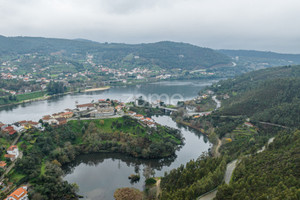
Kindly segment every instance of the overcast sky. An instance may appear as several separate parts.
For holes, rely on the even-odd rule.
[[[218,49],[249,49],[296,53],[300,53],[300,0],[0,0],[0,35],[11,36],[36,36],[74,39],[75,38],[83,38],[101,42],[144,43],[166,40],[191,43],[200,46]]]

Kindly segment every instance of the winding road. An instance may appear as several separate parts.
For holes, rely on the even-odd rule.
[[[234,170],[235,170],[236,167],[238,162],[238,159],[237,159],[227,164],[227,165],[224,177],[224,180],[226,184],[229,184]],[[197,200],[211,200],[216,197],[217,192],[217,188],[215,188],[215,189],[197,198]],[[266,149],[266,146],[273,142],[275,137],[273,137],[268,140],[267,145],[264,145],[261,149],[257,151],[257,153],[261,153],[262,152]],[[246,155],[249,156],[251,155]]]

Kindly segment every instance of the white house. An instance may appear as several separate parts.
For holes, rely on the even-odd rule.
[[[18,147],[15,145],[10,146],[7,150],[7,154],[4,156],[10,158],[12,160],[16,160],[14,159],[18,158],[19,154]]]
[[[24,187],[21,187],[17,189],[12,193],[8,196],[7,197],[5,200],[29,200],[27,192],[27,186],[22,186]]]

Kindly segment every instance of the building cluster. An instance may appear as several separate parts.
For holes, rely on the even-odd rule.
[[[43,116],[42,120],[44,124],[45,123],[49,123],[47,124],[54,126],[63,125],[67,123],[67,119],[72,118],[74,114],[70,109],[66,109],[68,110],[65,112],[53,113],[55,114]]]
[[[109,100],[99,99],[98,102],[89,103],[85,104],[80,104],[76,105],[76,110],[75,108],[74,113],[76,117],[101,118],[118,114],[123,114],[124,103],[121,103],[116,100],[111,101]]]
[[[128,111],[128,115],[133,118],[138,120],[142,125],[145,125],[152,128],[156,128],[156,124],[153,119],[146,117],[142,116],[144,115],[138,114],[132,111]]]
[[[43,130],[42,124],[37,122],[32,121],[28,121],[24,120],[22,121],[16,122],[12,124],[5,124],[0,122],[0,129],[3,134],[14,135],[18,132],[22,132],[29,129],[34,128],[36,128],[40,130]]]

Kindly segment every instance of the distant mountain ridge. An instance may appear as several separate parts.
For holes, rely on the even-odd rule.
[[[293,64],[300,64],[300,54],[293,54],[279,53],[267,51],[246,50],[230,50],[222,49],[217,51],[233,58],[244,62],[261,63],[265,62],[269,63],[270,66],[275,66]]]
[[[192,70],[190,69],[209,68],[218,65],[226,65],[231,63],[231,58],[212,49],[199,47],[191,44],[166,41],[146,44],[130,44],[108,43],[100,43],[82,39],[77,39],[73,40],[65,39],[46,38],[38,37],[10,37],[0,36],[0,55],[36,53],[45,54],[49,54],[55,52],[63,52],[63,56],[69,57],[75,54],[83,57],[91,53],[97,63],[116,67],[126,65],[148,66],[152,65],[167,69],[179,68],[183,69]]]

